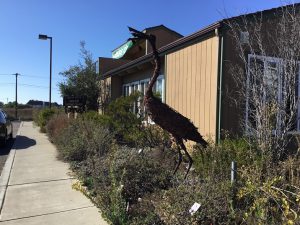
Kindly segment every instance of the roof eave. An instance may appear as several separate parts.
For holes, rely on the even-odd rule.
[[[203,29],[192,34],[181,38],[158,49],[158,52],[160,56],[164,55],[167,52],[173,51],[171,50],[179,47],[195,40],[221,27],[222,25],[222,21],[219,21],[208,26]],[[149,54],[143,56],[136,59],[117,68],[110,70],[103,74],[103,79],[105,79],[116,73],[122,72],[123,70],[128,69],[132,67],[151,60],[152,54],[153,53],[149,53]]]

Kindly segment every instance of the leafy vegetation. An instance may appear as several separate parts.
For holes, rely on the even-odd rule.
[[[60,83],[59,84],[60,91],[62,96],[80,96],[84,95],[87,99],[86,105],[88,110],[98,110],[98,103],[99,89],[98,87],[100,78],[96,72],[95,64],[92,55],[85,47],[85,43],[83,40],[80,44],[80,52],[81,60],[79,64],[72,66],[67,70],[60,73],[65,79],[65,81]]]
[[[46,132],[46,127],[49,121],[55,114],[59,112],[59,110],[57,109],[51,108],[45,108],[35,112],[34,116],[34,122],[40,127],[40,131],[44,133]]]
[[[81,191],[93,201],[101,210],[104,216],[114,224],[148,225],[199,224],[299,224],[300,174],[299,166],[300,160],[298,154],[293,154],[280,161],[274,162],[259,150],[259,145],[244,138],[232,139],[228,137],[219,144],[210,143],[209,147],[205,150],[196,145],[191,149],[194,161],[193,167],[186,180],[184,180],[186,158],[176,175],[172,174],[177,158],[177,150],[172,147],[169,135],[154,125],[144,125],[142,116],[138,117],[131,112],[132,106],[138,98],[138,94],[129,97],[118,99],[109,106],[105,115],[100,115],[95,112],[89,112],[84,114],[77,119],[67,119],[66,115],[57,112],[47,111],[41,111],[37,118],[45,128],[51,140],[56,144],[60,158],[70,163],[72,168],[76,173],[80,182],[74,183],[74,188]],[[231,161],[236,161],[238,166],[237,179],[234,183],[230,183],[230,167]],[[188,211],[196,201],[201,205],[198,211],[192,214]]]

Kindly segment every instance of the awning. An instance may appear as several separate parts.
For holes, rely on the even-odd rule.
[[[127,51],[129,49],[133,46],[133,42],[131,41],[129,41],[127,42],[118,48],[113,51],[112,54],[112,58],[119,59],[123,57]]]

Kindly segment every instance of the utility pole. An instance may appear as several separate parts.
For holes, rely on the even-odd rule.
[[[17,120],[18,116],[17,118],[18,114],[17,109],[18,109],[17,96],[17,81],[18,75],[21,75],[18,73],[14,73],[16,74],[12,74],[16,76],[15,91],[15,117]]]

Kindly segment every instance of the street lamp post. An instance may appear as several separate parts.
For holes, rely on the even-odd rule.
[[[52,78],[52,37],[46,36],[48,35],[40,34],[39,35],[39,39],[44,40],[50,39],[50,77],[49,92],[49,108],[51,108],[51,94]]]

